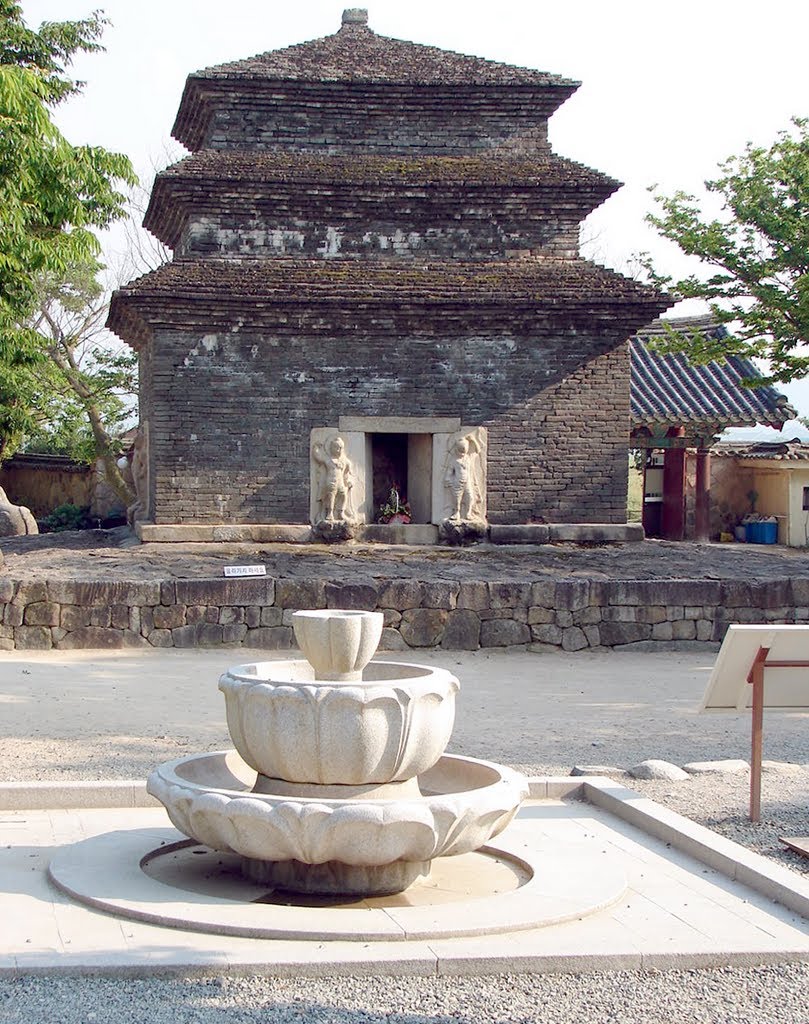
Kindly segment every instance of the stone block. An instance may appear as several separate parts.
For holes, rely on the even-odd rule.
[[[489,609],[489,588],[487,583],[480,581],[466,581],[460,583],[456,604],[456,608],[479,611]]]
[[[600,543],[627,543],[640,542],[644,540],[644,534],[643,527],[636,523],[619,524],[579,523],[558,523],[549,525],[550,543],[557,543],[563,542],[580,544]]]
[[[422,590],[421,585],[417,580],[403,579],[399,580],[389,580],[379,584],[377,601],[379,609],[394,609],[401,612],[409,608],[421,607],[422,601]]]
[[[190,605],[220,606],[273,605],[275,593],[275,581],[270,578],[224,578],[220,579],[175,580],[176,603]]]
[[[667,581],[663,580],[612,580],[604,583],[608,605],[617,606],[640,606],[663,605],[669,603]]]
[[[52,648],[52,637],[50,628],[43,625],[21,625],[14,628],[14,644],[17,649],[40,650],[47,650]]]
[[[160,583],[147,581],[98,581],[86,582],[70,580],[48,581],[47,587],[49,600],[62,604],[72,604],[89,607],[108,607],[114,604],[125,604],[131,606],[154,605],[160,603]]]
[[[448,610],[453,609],[456,605],[459,588],[459,582],[439,580],[435,581],[422,583],[422,607]]]
[[[219,611],[218,620],[220,624],[227,625],[245,624],[245,610],[243,607],[231,606],[224,606]]]
[[[715,580],[684,580],[668,580],[666,584],[667,600],[660,603],[676,604],[694,606],[714,605],[720,602],[722,594],[721,583]]]
[[[55,645],[65,637],[68,631],[59,626],[53,626],[51,629],[51,635],[52,643]]]
[[[383,622],[385,627],[397,627],[401,621],[402,613],[394,609],[386,608],[383,612]]]
[[[601,617],[604,622],[634,622],[638,621],[641,609],[636,606],[609,606],[603,608]]]
[[[13,599],[14,593],[14,583],[11,579],[3,578],[0,581],[0,604],[4,604],[8,603]]]
[[[588,641],[582,629],[576,626],[572,626],[564,630],[562,638],[562,645],[563,650],[573,652],[584,649],[588,646]]]
[[[667,621],[667,607],[660,605],[655,605],[651,606],[638,608],[636,621],[649,623],[653,625],[659,623]]]
[[[672,622],[672,635],[674,640],[691,640],[696,639],[697,632],[695,620],[684,619]]]
[[[742,580],[730,580],[726,579],[721,582],[721,599],[716,603],[720,603],[726,608],[750,608],[752,601],[752,596],[750,583]]]
[[[165,605],[174,605],[176,602],[176,592],[175,581],[171,580],[161,582],[160,587],[160,604]]]
[[[269,627],[261,627],[254,629],[248,629],[244,641],[245,646],[275,650],[288,650],[294,647],[294,635],[291,628],[283,626],[273,626]]]
[[[597,624],[602,620],[602,610],[600,606],[590,606],[578,610],[572,613],[573,623],[576,625],[583,626]]]
[[[69,631],[80,628],[89,624],[90,609],[73,605],[61,606],[60,619],[60,623],[61,627]]]
[[[439,609],[418,608],[404,610],[399,630],[403,638],[409,647],[429,647],[438,645],[442,639],[449,612]]]
[[[542,581],[532,584],[530,604],[534,606],[548,608],[555,608],[556,581],[547,580],[549,581]]]
[[[765,609],[779,609],[794,606],[794,593],[791,579],[776,579],[751,584],[751,606]]]
[[[672,622],[683,619],[685,616],[685,611],[683,606],[679,605],[670,605],[667,609],[667,620]]]
[[[147,638],[149,644],[154,647],[163,648],[173,647],[173,641],[171,629],[152,629]]]
[[[554,623],[548,624],[538,624],[531,627],[531,637],[536,643],[547,644],[557,646],[561,645],[563,635],[563,631],[559,626]]]
[[[556,610],[555,617],[556,624],[565,629],[572,626],[574,621],[573,614],[571,611],[564,609]]]
[[[358,610],[376,610],[378,598],[378,587],[372,582],[345,583],[329,582],[325,586],[326,607],[335,609]]]
[[[489,583],[489,607],[493,609],[511,609],[523,607],[527,608],[531,602],[531,584],[525,583],[499,582]]]
[[[590,585],[588,580],[563,580],[557,582],[554,597],[556,608],[572,611],[578,611],[590,605]]]
[[[24,610],[23,606],[14,604],[8,604],[4,606],[3,619],[3,623],[8,626],[17,627],[21,626],[23,622]]]
[[[261,616],[262,608],[259,606],[248,606],[245,610],[245,624],[250,628],[257,628],[261,623]]]
[[[388,627],[383,628],[378,649],[386,651],[401,651],[409,649],[407,644],[399,632],[393,628]]]
[[[99,606],[90,608],[90,618],[89,625],[107,628],[111,626],[111,608],[108,606]]]
[[[326,608],[325,583],[320,580],[277,580],[275,590],[275,604],[281,608],[291,608],[298,610]]]
[[[547,544],[550,539],[550,527],[546,524],[520,524],[518,525],[491,525],[489,529],[489,536],[491,543],[502,545],[537,544]]]
[[[587,639],[589,647],[594,648],[601,647],[600,630],[598,625],[584,625],[583,631]]]
[[[218,646],[223,643],[224,627],[216,623],[200,622],[192,625],[181,626],[172,630],[173,646],[180,648],[187,648],[211,646]]]
[[[110,624],[113,628],[126,629],[131,628],[130,612],[131,610],[129,606],[122,604],[117,604],[110,607]]]
[[[646,623],[630,622],[613,622],[605,621],[598,627],[602,646],[617,646],[649,639],[652,632],[652,626]]]
[[[513,619],[493,619],[481,623],[480,636],[480,647],[498,647],[519,646],[527,644],[532,640],[532,632],[526,623],[519,622]]]
[[[187,607],[186,608],[185,620],[187,625],[195,625],[206,621],[207,608],[204,606],[195,605]]]
[[[652,632],[651,636],[654,641],[669,641],[673,639],[673,623],[668,621],[664,622],[656,623],[652,626]]]
[[[535,606],[528,609],[528,613],[527,622],[531,625],[548,623],[553,622],[555,618],[555,614],[553,609]]]
[[[29,604],[25,607],[23,620],[25,625],[36,626],[58,626],[60,621],[60,606],[52,602],[38,602]]]
[[[220,610],[218,606],[209,606],[205,609],[204,620],[206,623],[215,624],[219,623]]]
[[[248,631],[248,627],[243,623],[229,623],[223,625],[223,636],[222,643],[226,645],[240,645],[244,640]]]
[[[181,605],[156,605],[152,612],[152,621],[155,629],[166,629],[170,630],[181,627],[186,624],[185,612],[186,612],[185,606]]]
[[[6,650],[10,651],[15,649],[14,640],[9,638],[0,637],[0,650]]]
[[[481,622],[476,612],[470,609],[456,609],[449,613],[441,643],[442,648],[454,650],[477,650],[480,645]]]
[[[792,602],[796,605],[802,607],[809,607],[809,578],[801,578],[797,577],[792,579],[791,583],[792,591]]]
[[[20,581],[16,586],[12,601],[16,605],[23,606],[32,603],[46,602],[50,600],[56,603],[63,603],[58,598],[50,597],[46,583],[41,581]]]
[[[712,638],[713,630],[713,623],[710,621],[705,619],[701,619],[696,622],[696,639],[700,641],[708,641]]]
[[[117,649],[125,646],[123,630],[87,625],[74,630],[66,635],[56,646],[60,649]]]
[[[150,607],[145,606],[140,609],[140,631],[143,636],[149,636],[154,628],[154,610]]]

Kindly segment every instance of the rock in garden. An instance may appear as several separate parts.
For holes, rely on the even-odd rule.
[[[645,780],[683,781],[690,778],[688,773],[675,764],[663,760],[653,759],[648,759],[628,769],[629,775],[636,779]]]
[[[745,760],[737,759],[727,759],[725,760],[693,762],[683,765],[684,771],[692,775],[712,774],[737,775],[747,773],[750,765]]]
[[[0,537],[11,537],[32,534],[38,534],[38,528],[35,518],[27,507],[11,503],[2,487],[0,487]]]
[[[572,776],[593,776],[619,778],[628,776],[629,772],[624,769],[618,767],[606,765],[575,765],[569,774]]]

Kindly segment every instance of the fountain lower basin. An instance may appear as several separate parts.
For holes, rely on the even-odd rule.
[[[272,793],[273,780],[255,775],[234,750],[187,757],[158,766],[149,777],[147,788],[165,807],[173,824],[186,835],[214,849],[233,852],[244,858],[244,873],[252,879],[305,892],[380,894],[398,892],[429,871],[429,862],[435,857],[466,853],[479,848],[508,825],[528,793],[526,779],[508,768],[471,758],[447,754],[396,797],[376,795],[375,790],[343,797],[297,795],[288,783],[280,786],[281,793]],[[330,795],[342,787],[328,787]]]

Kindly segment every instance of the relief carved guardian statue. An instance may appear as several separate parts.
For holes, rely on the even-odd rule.
[[[352,490],[354,482],[352,463],[345,454],[345,443],[342,437],[335,435],[324,444],[315,443],[312,450],[312,456],[318,467],[316,494],[318,503],[318,511],[317,522],[324,522],[329,524],[342,523],[354,523],[356,516],[352,499]]]
[[[483,469],[481,463],[481,449],[475,438],[470,434],[456,438],[449,446],[443,478],[445,493],[444,518],[451,523],[483,523],[485,519],[484,508],[485,500]]]

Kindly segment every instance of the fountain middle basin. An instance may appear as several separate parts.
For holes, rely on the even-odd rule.
[[[508,826],[528,791],[526,779],[510,769],[484,761],[447,754],[418,778],[418,786],[395,798],[378,797],[375,787],[365,794],[340,797],[340,786],[328,787],[329,795],[307,796],[255,791],[257,777],[233,750],[187,757],[159,766],[149,777],[148,789],[165,807],[173,824],[186,835],[214,849],[237,853],[246,859],[245,874],[252,879],[312,892],[338,892],[377,895],[399,891],[429,871],[429,862],[436,857],[466,853],[477,849]]]

